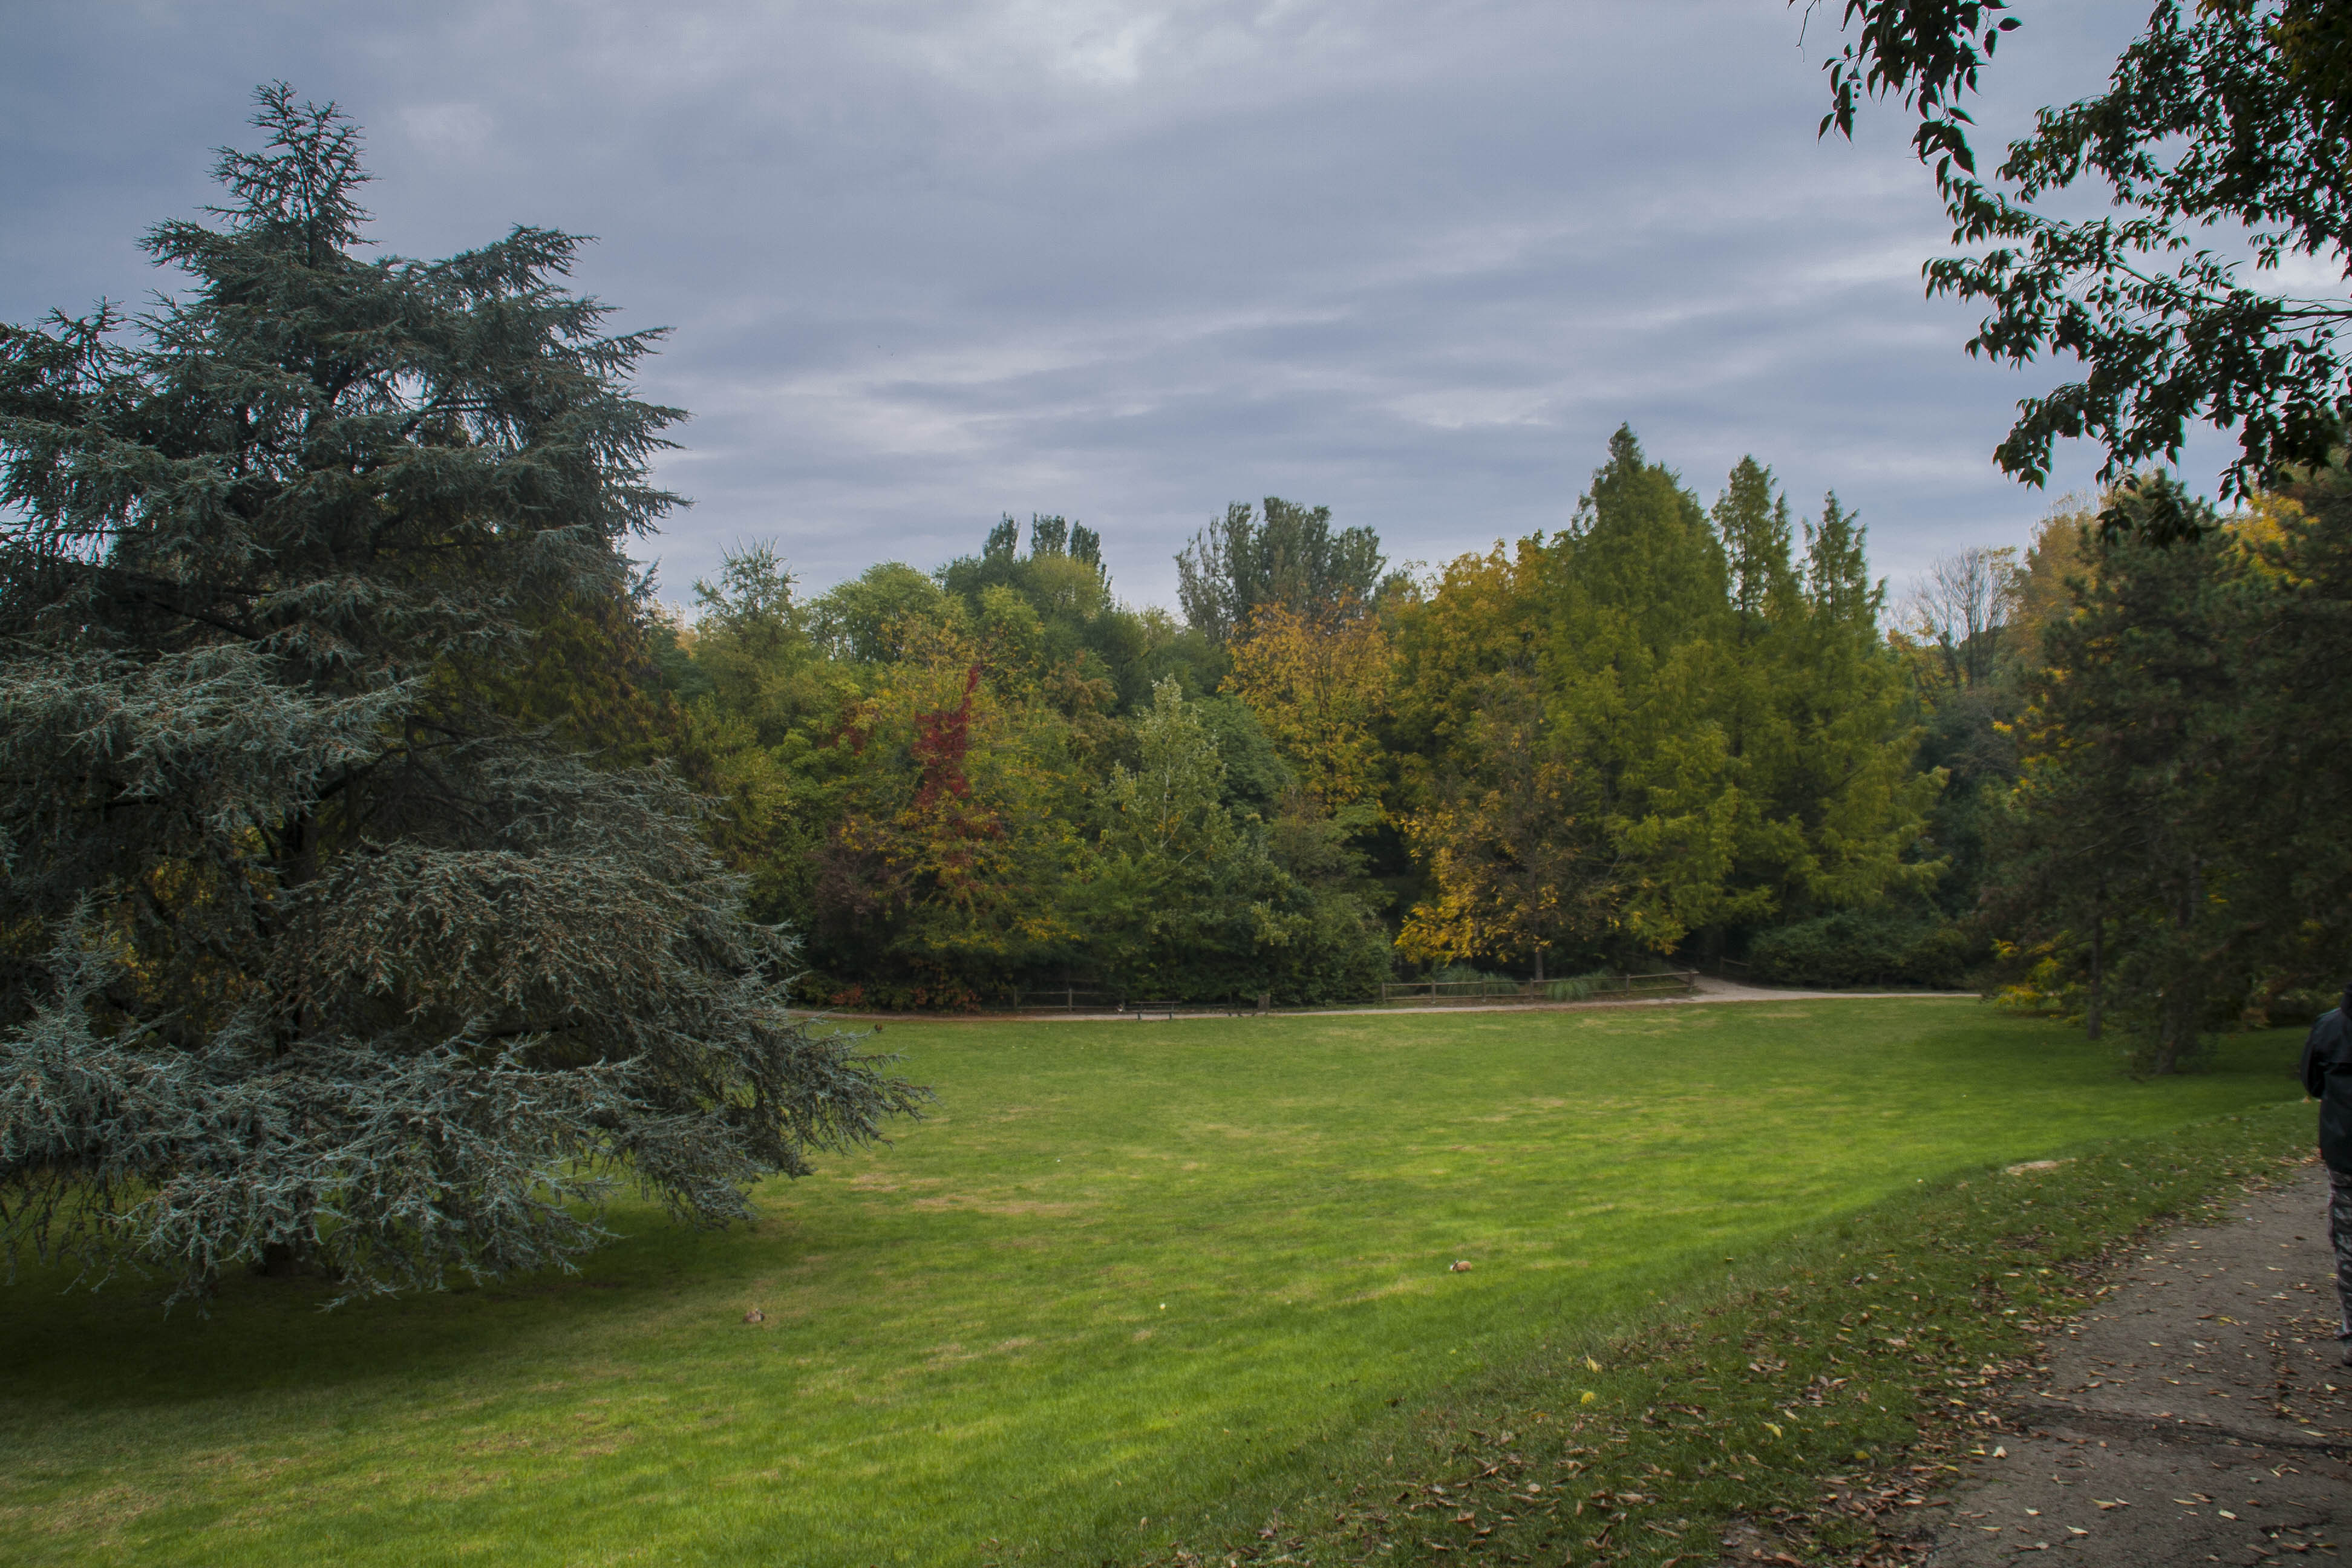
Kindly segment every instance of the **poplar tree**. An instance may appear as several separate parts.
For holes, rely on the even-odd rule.
[[[922,1097],[845,1037],[813,1029],[786,1008],[787,943],[742,918],[740,889],[697,837],[698,803],[668,772],[571,755],[499,702],[501,673],[528,660],[534,631],[577,606],[628,606],[627,545],[675,503],[646,475],[677,413],[632,397],[629,379],[655,336],[605,331],[606,307],[563,289],[580,238],[530,226],[448,259],[363,258],[359,134],[336,108],[299,104],[282,83],[258,93],[265,150],[221,154],[226,205],[151,231],[145,248],[188,284],[136,318],[113,308],[0,330],[0,1246],[80,1261],[93,1282],[126,1263],[167,1271],[183,1298],[236,1268],[323,1270],[358,1294],[564,1263],[604,1236],[596,1205],[616,1182],[635,1182],[683,1219],[717,1224],[748,1216],[753,1183],[807,1171],[810,1152],[868,1142]]]
[[[1245,503],[1232,503],[1222,519],[1213,519],[1177,556],[1180,600],[1188,624],[1223,642],[1246,631],[1251,614],[1263,605],[1280,604],[1314,620],[1329,621],[1365,612],[1372,605],[1386,562],[1375,531],[1361,526],[1333,531],[1328,506],[1311,508],[1268,496],[1260,513]]]

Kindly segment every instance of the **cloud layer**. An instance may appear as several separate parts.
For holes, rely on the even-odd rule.
[[[530,221],[600,236],[580,281],[640,324],[675,329],[643,391],[696,412],[662,478],[697,501],[648,545],[674,597],[735,541],[773,537],[813,586],[893,556],[925,565],[973,548],[999,512],[1061,511],[1096,525],[1124,594],[1172,598],[1172,551],[1226,500],[1278,492],[1378,528],[1395,557],[1433,560],[1562,521],[1620,421],[1709,496],[1743,452],[1774,465],[1801,509],[1832,486],[1864,513],[1880,568],[1899,579],[1958,544],[2019,542],[2046,502],[1990,467],[2014,398],[2047,383],[1966,361],[1967,314],[1921,299],[1917,266],[1945,237],[1930,185],[1885,110],[1856,145],[1815,141],[1831,16],[1761,0],[1289,0],[754,3],[16,5],[0,17],[0,318],[157,288],[133,245],[146,225],[205,201],[209,147],[247,140],[247,92],[268,78],[343,103],[369,130],[378,239],[400,253],[443,254]],[[2094,89],[2144,5],[2038,8],[1995,62],[1990,127]],[[2074,453],[2058,488],[2086,481],[2095,461]]]

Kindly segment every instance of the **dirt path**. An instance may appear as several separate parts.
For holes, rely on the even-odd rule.
[[[2347,1560],[2352,1542],[2352,1371],[2338,1363],[2325,1174],[2317,1170],[2244,1202],[2223,1225],[2170,1231],[2137,1250],[2109,1296],[2048,1348],[2046,1376],[2012,1392],[2005,1417],[2027,1435],[1990,1440],[1947,1505],[1927,1563],[1933,1568],[1969,1568],[2054,1557],[2099,1568]]]

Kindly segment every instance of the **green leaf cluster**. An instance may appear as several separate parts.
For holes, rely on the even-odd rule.
[[[663,676],[680,702],[689,742],[681,762],[719,799],[728,857],[751,878],[760,910],[805,934],[813,991],[840,1005],[964,1007],[1013,1003],[1024,990],[1076,984],[1100,995],[1205,1001],[1272,995],[1286,1003],[1363,996],[1387,973],[1386,942],[1348,824],[1301,806],[1292,772],[1247,704],[1203,694],[1226,655],[1199,631],[1115,601],[1093,531],[1057,517],[1000,524],[979,551],[928,574],[891,562],[805,601],[771,549],[753,545],[730,556],[717,582],[698,586],[701,611]]]
[[[1963,253],[1927,263],[1928,288],[1988,308],[1968,352],[2021,365],[2066,354],[2082,366],[2079,377],[2021,402],[2019,416],[1993,456],[2005,471],[2038,485],[2048,478],[2056,440],[2089,437],[2103,448],[2102,484],[2119,484],[2149,460],[2177,461],[2191,423],[2235,430],[2241,447],[2228,485],[2242,498],[2292,469],[2325,465],[2342,438],[2352,380],[2338,338],[2352,315],[2340,284],[2352,262],[2352,6],[2340,0],[2205,0],[2186,16],[2178,0],[2158,0],[2144,32],[2118,57],[2105,92],[2062,108],[2044,109],[1989,179],[1979,175],[1963,102],[2002,34],[2021,25],[2005,0],[1846,0],[1842,17],[1854,37],[1829,64],[1832,105],[1822,126],[1851,134],[1860,97],[1894,93],[1919,116],[1914,145],[1933,169]],[[2149,497],[2103,520],[2162,541],[2193,529],[2196,517]],[[2279,287],[2282,264],[2308,259],[2336,277],[2336,288],[2312,294]],[[2083,183],[2101,187],[2095,216],[2074,195]]]

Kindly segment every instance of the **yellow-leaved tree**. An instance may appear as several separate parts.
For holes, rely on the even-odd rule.
[[[1380,795],[1383,753],[1374,728],[1387,709],[1394,663],[1391,639],[1379,620],[1349,597],[1333,613],[1316,615],[1282,602],[1260,605],[1250,616],[1245,633],[1231,647],[1232,666],[1223,688],[1246,701],[1296,779],[1300,793],[1325,815],[1374,803]]]
[[[1587,950],[1604,942],[1615,928],[1622,894],[1622,859],[1605,834],[1588,771],[1577,768],[1550,741],[1539,691],[1527,676],[1504,669],[1486,677],[1461,740],[1486,761],[1475,773],[1445,774],[1428,804],[1403,819],[1403,834],[1428,868],[1433,893],[1408,912],[1396,946],[1409,959],[1440,964],[1472,958],[1529,963],[1541,982],[1549,952]]]

